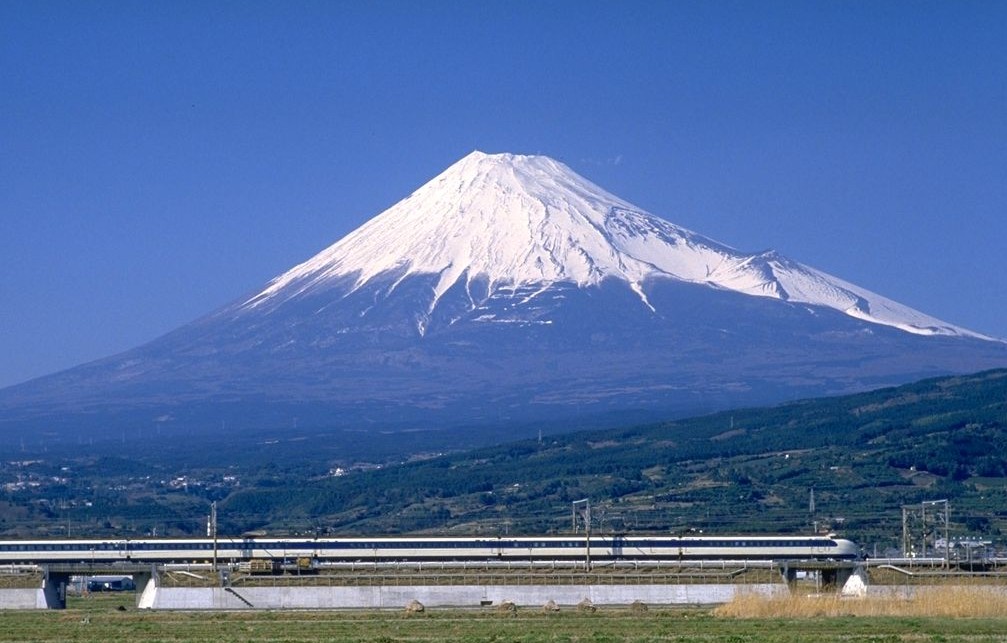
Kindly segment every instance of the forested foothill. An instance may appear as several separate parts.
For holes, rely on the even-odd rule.
[[[780,533],[834,531],[876,552],[898,548],[902,533],[902,506],[949,499],[952,535],[1003,542],[1007,520],[1007,369],[933,380],[848,396],[801,401],[769,408],[743,409],[657,424],[565,433],[553,425],[535,437],[486,448],[450,452],[441,434],[360,433],[359,440],[373,439],[371,460],[340,458],[338,443],[324,433],[257,443],[256,448],[192,440],[159,450],[125,448],[115,456],[88,453],[88,448],[6,456],[1,467],[0,533],[23,536],[158,535],[201,535],[210,502],[217,500],[221,532],[239,534],[249,531],[328,535],[415,533],[493,534],[562,533],[571,530],[571,502],[590,498],[595,532]],[[409,451],[410,457],[396,456],[392,444]]]

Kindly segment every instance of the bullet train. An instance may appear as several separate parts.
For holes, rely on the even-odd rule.
[[[591,535],[589,547],[585,536],[485,537],[387,537],[359,538],[229,537],[191,539],[51,540],[0,540],[0,564],[22,564],[90,562],[181,563],[207,562],[215,558],[220,563],[254,560],[286,561],[307,559],[320,562],[437,561],[485,561],[582,560],[589,553],[592,560],[846,560],[859,558],[860,550],[853,542],[831,536],[749,536]]]

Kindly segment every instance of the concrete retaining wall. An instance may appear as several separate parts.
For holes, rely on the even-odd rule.
[[[139,608],[199,610],[283,609],[287,608],[310,609],[354,608],[363,609],[403,609],[413,599],[428,607],[477,607],[510,601],[520,606],[539,608],[552,599],[559,606],[574,606],[586,598],[596,605],[628,605],[638,600],[650,605],[707,604],[727,602],[739,593],[754,593],[773,595],[787,592],[786,586],[778,584],[729,585],[713,584],[678,585],[630,585],[482,586],[371,586],[349,587],[255,587],[229,588],[162,588],[151,583],[140,597]]]
[[[49,603],[44,589],[40,588],[21,588],[17,589],[0,589],[0,609],[44,609],[52,607]]]
[[[871,586],[866,589],[865,595],[870,598],[892,598],[902,600],[913,599],[928,594],[946,592],[950,590],[956,590],[964,592],[979,590],[1007,596],[1007,586],[989,584],[975,585],[961,585],[941,584],[939,585],[909,585]]]

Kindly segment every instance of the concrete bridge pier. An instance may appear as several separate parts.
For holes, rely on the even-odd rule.
[[[854,567],[837,567],[835,568],[828,568],[821,570],[822,586],[823,590],[829,590],[838,591],[845,587],[850,578],[854,572]]]
[[[150,609],[154,607],[157,601],[157,595],[160,583],[160,578],[156,571],[153,567],[151,573],[134,575],[134,581],[136,585],[137,608],[142,609]]]
[[[789,590],[793,590],[796,585],[797,577],[797,569],[784,562],[780,567],[780,573]]]
[[[0,588],[0,610],[11,609],[65,609],[67,604],[67,591],[72,576],[86,577],[97,575],[131,576],[135,585],[138,606],[142,596],[153,596],[156,592],[158,581],[158,566],[150,564],[125,566],[121,565],[101,565],[74,563],[53,563],[36,566],[31,574],[22,572],[10,576],[13,586]]]
[[[782,561],[779,568],[781,575],[788,588],[792,592],[796,589],[798,572],[817,573],[819,582],[817,590],[824,591],[841,592],[860,565],[846,561]]]
[[[70,573],[54,572],[46,569],[43,578],[41,593],[45,608],[50,609],[66,609],[66,591],[69,584],[70,577]]]
[[[133,572],[132,577],[134,582],[137,605],[139,607],[143,597],[148,588],[152,593],[156,588],[159,581],[156,568],[153,565],[150,570],[145,572]]]

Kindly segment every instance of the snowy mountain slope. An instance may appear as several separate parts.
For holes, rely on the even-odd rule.
[[[860,319],[923,335],[982,336],[944,322],[772,252],[748,255],[658,218],[609,193],[580,176],[561,163],[545,157],[472,152],[406,198],[317,255],[276,278],[264,290],[244,302],[249,310],[352,281],[355,290],[383,275],[395,275],[392,292],[400,280],[417,275],[436,275],[426,312],[432,313],[447,290],[461,280],[469,291],[473,279],[488,282],[488,296],[532,284],[534,293],[559,282],[592,287],[611,277],[628,283],[647,307],[646,282],[664,277],[747,294],[831,308]],[[473,296],[472,309],[480,303]]]
[[[135,349],[0,391],[0,441],[21,438],[90,440],[102,434],[115,439],[158,431],[210,432],[304,428],[347,432],[384,431],[480,426],[491,434],[535,422],[571,428],[585,421],[608,425],[895,385],[926,377],[1007,367],[1007,345],[940,321],[773,252],[746,254],[648,214],[545,157],[482,154],[475,152],[318,255],[284,273],[258,291]]]

